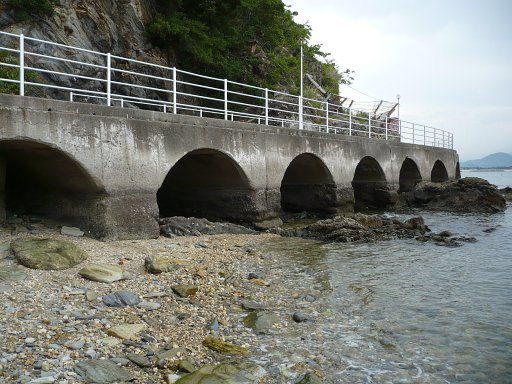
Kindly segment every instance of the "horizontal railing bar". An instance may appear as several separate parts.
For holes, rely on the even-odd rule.
[[[164,89],[151,87],[147,86],[144,86],[136,84],[126,83],[115,81],[111,81],[111,85],[112,84],[123,86],[127,86],[132,87],[145,89],[152,90],[160,92],[168,93],[173,94],[173,91]],[[150,100],[152,99],[147,99]]]
[[[58,75],[63,76],[71,77],[89,80],[102,82],[106,82],[108,80],[103,79],[90,77],[81,75],[68,74],[63,72],[53,71],[40,68],[31,67],[25,66],[25,70],[28,70],[36,72],[40,72]]]
[[[0,50],[6,51],[14,53],[18,53],[18,55],[20,51],[21,50],[12,48],[4,47],[0,47]]]
[[[13,83],[20,83],[20,81],[18,80],[4,78],[0,78],[0,81],[8,82]]]
[[[28,52],[26,50],[25,54],[27,55],[39,57],[59,61],[71,63],[79,65],[83,65],[91,67],[98,68],[105,70],[107,69],[106,67],[101,65],[82,62],[74,60],[61,58],[58,57],[45,55],[36,53]]]
[[[47,41],[39,39],[26,36],[24,36],[24,40],[34,41],[42,43],[60,47],[79,51],[84,52],[95,54],[106,57],[108,54],[103,53],[96,51],[90,50],[83,48],[76,47],[70,46],[63,44]]]
[[[19,34],[16,34],[3,31],[0,31],[0,34],[9,36],[14,37],[19,37]]]
[[[0,63],[0,66],[2,66],[14,68],[19,69],[20,67],[20,65],[18,64],[2,63]]]
[[[146,74],[120,69],[115,68],[111,68],[112,71],[115,72],[123,73],[128,74],[145,77],[148,78],[159,80],[168,81],[172,83],[174,79],[170,78],[165,78],[163,77]]]
[[[69,91],[76,91],[83,92],[84,90],[82,89],[74,88],[59,86],[48,84],[31,82],[25,81],[25,84],[28,85],[44,87],[44,88],[57,89]],[[95,94],[107,94],[104,92],[92,91],[88,90],[87,92],[89,92]]]
[[[265,97],[263,96],[261,96],[246,94],[235,91],[228,90],[228,94],[243,96],[245,97],[258,99],[263,100],[265,100]]]
[[[198,77],[201,78],[218,81],[223,82],[224,82],[224,79],[221,79],[204,75],[199,74],[183,70],[179,69],[176,69],[177,72]]]
[[[177,84],[189,85],[195,87],[211,90],[215,91],[224,92],[224,89],[222,88],[217,88],[204,85],[200,84],[198,84],[182,81],[177,81]]]
[[[161,69],[163,69],[173,71],[173,67],[170,67],[157,64],[148,62],[144,62],[139,60],[113,55],[111,55],[111,59],[114,59],[126,61],[138,64],[146,65]]]

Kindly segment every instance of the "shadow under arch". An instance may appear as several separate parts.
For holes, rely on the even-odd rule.
[[[235,160],[228,155],[218,150],[206,148],[194,150],[186,154],[176,162],[174,166],[170,169],[157,193],[157,200],[160,217],[181,216],[204,218],[215,220],[227,220],[239,222],[249,222],[254,219],[255,203],[255,193],[245,173]]]
[[[448,174],[445,166],[443,162],[439,160],[437,160],[434,164],[434,165],[431,172],[431,181],[434,182],[443,182],[448,180]]]
[[[326,212],[331,213],[335,210],[337,198],[336,193],[336,187],[332,175],[323,161],[316,155],[309,153],[304,153],[297,156],[291,161],[286,170],[282,180],[280,189],[281,195],[281,206],[282,210],[290,212]]]
[[[87,209],[92,208],[97,201],[106,195],[104,188],[89,173],[80,163],[71,156],[59,149],[47,144],[25,139],[0,140],[0,186],[0,201],[5,209],[4,214],[8,217],[14,215],[20,216],[27,215],[41,216],[61,221],[66,224],[89,227],[91,214]]]
[[[407,192],[411,191],[417,183],[421,182],[422,178],[418,167],[416,163],[410,158],[406,157],[401,167],[399,177],[399,188],[400,186],[399,193]]]
[[[388,191],[385,174],[377,160],[370,156],[365,156],[357,165],[352,183],[355,201],[354,208],[357,211],[364,211],[370,209],[379,209],[387,207],[396,203],[397,197],[396,192]]]

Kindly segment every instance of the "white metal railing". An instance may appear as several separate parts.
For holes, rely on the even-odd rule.
[[[0,82],[17,84],[20,95],[30,94],[36,96],[63,98],[72,101],[103,103],[109,106],[133,107],[157,110],[168,113],[192,115],[276,126],[319,131],[329,133],[397,141],[436,147],[453,149],[453,136],[450,132],[402,120],[386,115],[377,115],[326,101],[310,99],[224,79],[220,79],[147,62],[24,36],[0,31],[0,68],[11,69],[11,77],[0,75]],[[60,72],[54,69],[58,63],[61,68]]]

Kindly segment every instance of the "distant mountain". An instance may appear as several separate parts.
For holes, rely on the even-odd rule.
[[[487,156],[482,159],[476,160],[472,160],[461,162],[460,165],[463,168],[495,168],[512,167],[512,154],[509,154],[501,152],[499,153],[495,153]]]

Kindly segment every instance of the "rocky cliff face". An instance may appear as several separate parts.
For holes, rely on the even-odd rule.
[[[36,18],[26,21],[17,22],[11,13],[0,8],[0,28],[4,31],[18,34],[22,33],[30,37],[101,52],[166,66],[173,66],[173,59],[159,49],[152,46],[144,35],[145,25],[154,17],[156,10],[154,0],[61,0],[52,17],[46,19]],[[76,65],[68,62],[42,59],[27,54],[26,59],[28,65],[49,70],[101,78],[106,75],[96,68]],[[34,42],[26,42],[40,53],[53,54],[72,59],[105,66],[105,57],[84,52],[73,51]],[[81,81],[77,78],[39,73],[40,82],[89,90],[102,91],[103,86],[100,82]],[[36,93],[45,92],[58,96],[59,92],[46,90],[39,86]],[[147,92],[135,89],[134,96],[145,97]],[[2,39],[8,44],[18,48],[15,39]],[[133,64],[126,64],[122,69],[133,70]],[[133,83],[137,83],[138,79],[129,79]],[[164,75],[154,70],[155,75]]]
[[[0,16],[0,28],[5,31],[15,33],[23,33],[28,36],[102,52],[110,52],[117,55],[133,58],[141,58],[145,56],[162,56],[149,43],[144,36],[144,25],[150,21],[155,12],[155,5],[153,0],[60,0],[60,6],[56,7],[54,16],[47,19],[33,19],[28,21],[16,22],[10,13],[3,10]]]

